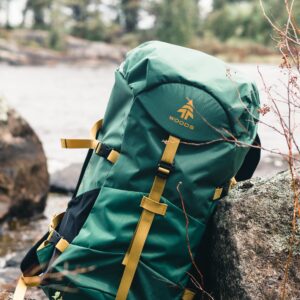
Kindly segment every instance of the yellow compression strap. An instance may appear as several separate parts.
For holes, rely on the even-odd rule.
[[[182,300],[193,300],[195,296],[195,293],[188,289],[185,289],[182,297]]]
[[[37,276],[27,277],[21,276],[19,280],[13,296],[13,300],[24,300],[27,288],[27,287],[31,287],[40,285],[41,279],[41,277]]]
[[[143,210],[130,245],[128,250],[124,258],[123,263],[125,266],[124,272],[120,283],[116,298],[116,300],[124,300],[127,298],[140,258],[141,254],[149,232],[156,213],[157,214],[164,215],[166,211],[166,205],[162,203],[159,203],[165,187],[167,177],[171,171],[160,164],[159,169],[159,173],[167,175],[165,176],[155,176],[151,190],[148,197],[143,197],[141,204]],[[166,146],[162,156],[161,162],[170,165],[172,165],[177,150],[181,140],[173,136],[170,136],[166,144]]]
[[[73,149],[83,149],[85,148],[90,149],[94,149],[97,154],[100,150],[103,145],[101,142],[96,139],[98,131],[102,128],[103,122],[102,118],[94,124],[90,131],[90,133],[91,139],[64,139],[66,138],[61,139],[61,146],[62,148]],[[115,163],[118,159],[120,154],[117,151],[112,149],[107,157],[107,158],[111,163]]]
[[[101,119],[97,121],[93,126],[90,131],[90,135],[92,139],[96,139],[97,138],[97,134],[98,132],[102,127],[103,123],[103,119]]]
[[[223,191],[223,187],[217,187],[215,190],[215,192],[213,196],[213,200],[218,200],[222,195]],[[228,192],[237,184],[237,182],[235,178],[236,177],[232,177],[229,183]]]
[[[55,248],[59,250],[62,254],[64,252],[69,245],[69,242],[66,240],[62,238],[61,238],[55,246]]]
[[[37,276],[33,276],[29,277],[21,276],[19,280],[13,296],[13,300],[22,300],[26,297],[25,296],[27,289],[27,287],[30,287],[39,286],[41,282],[42,278],[43,277]],[[65,213],[65,212],[59,214],[55,214],[52,218],[50,222],[49,229],[49,234],[46,240],[41,243],[37,250],[38,251],[45,247],[50,239],[53,232],[57,227],[60,223]],[[69,245],[67,241],[62,238],[61,238],[55,247],[61,252],[64,252],[65,250]]]
[[[65,213],[64,211],[63,213],[57,214],[59,215],[54,215],[51,220],[49,227],[49,234],[46,240],[45,240],[41,243],[37,249],[37,251],[41,250],[49,244],[49,241],[53,233],[53,232],[57,227],[60,223]]]

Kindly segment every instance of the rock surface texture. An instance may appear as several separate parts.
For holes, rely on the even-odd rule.
[[[44,210],[49,186],[49,178],[46,159],[41,143],[29,124],[13,110],[8,108],[4,100],[0,100],[0,193],[0,222],[8,217],[29,217]]]
[[[258,178],[240,183],[229,195],[221,200],[215,215],[210,229],[212,230],[209,253],[209,280],[214,299],[281,299],[286,264],[290,247],[289,243],[292,230],[293,206],[293,199],[290,187],[291,183],[288,171],[265,180]],[[298,217],[298,225],[292,260],[289,269],[285,293],[285,299],[293,300],[300,299],[300,225]]]

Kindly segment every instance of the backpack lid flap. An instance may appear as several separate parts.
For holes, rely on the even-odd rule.
[[[141,102],[143,106],[155,121],[169,133],[183,139],[197,142],[212,141],[219,141],[225,137],[230,138],[231,131],[229,118],[221,105],[215,98],[206,92],[196,87],[178,83],[170,83],[161,85],[151,90],[137,96],[137,100]]]

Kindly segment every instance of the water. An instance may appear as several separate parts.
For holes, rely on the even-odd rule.
[[[98,69],[88,68],[75,68],[62,66],[52,67],[22,67],[0,66],[0,97],[3,96],[31,125],[35,130],[42,141],[47,156],[50,173],[74,162],[82,162],[87,151],[83,150],[64,150],[60,148],[60,137],[88,137],[89,129],[95,121],[103,117],[107,103],[114,80],[114,71],[117,66],[110,64]]]

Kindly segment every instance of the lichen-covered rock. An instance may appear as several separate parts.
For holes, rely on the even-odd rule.
[[[210,249],[209,277],[210,287],[215,299],[273,299],[281,299],[286,267],[289,253],[292,229],[293,207],[293,199],[291,191],[291,182],[288,171],[277,175],[270,179],[262,179],[258,178],[240,183],[228,196],[220,201],[210,229],[211,234]],[[300,299],[300,224],[298,219],[296,238],[293,251],[293,257],[288,270],[288,278],[285,293],[285,299]]]
[[[12,109],[7,109],[7,105],[1,99],[0,110],[0,202],[0,222],[9,217],[29,217],[44,210],[46,200],[49,186],[49,178],[46,159],[41,143],[29,124]]]

